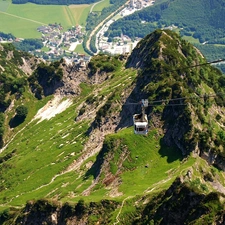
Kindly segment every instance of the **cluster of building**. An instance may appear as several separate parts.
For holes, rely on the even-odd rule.
[[[40,56],[47,59],[51,59],[63,57],[65,58],[67,62],[82,63],[83,66],[85,61],[89,61],[90,57],[80,54],[75,53],[74,51],[77,45],[82,43],[84,33],[81,26],[72,27],[71,29],[65,32],[62,32],[63,28],[60,24],[51,24],[47,26],[42,26],[38,28],[38,31],[42,33],[42,38],[45,48],[46,46],[49,50],[38,56]],[[113,42],[109,42],[108,39],[104,35],[108,28],[112,23],[118,19],[131,14],[137,11],[154,4],[155,1],[149,0],[130,0],[129,4],[120,12],[105,24],[103,26],[97,34],[96,37],[96,44],[97,52],[101,51],[110,53],[111,54],[123,54],[130,53],[140,40],[139,38],[133,41],[127,36],[122,34],[114,39]]]
[[[128,37],[122,34],[119,36],[114,38],[113,42],[109,42],[107,37],[104,36],[105,32],[107,31],[109,26],[115,21],[120,18],[124,17],[133,13],[138,10],[140,10],[146,7],[153,5],[155,1],[149,0],[130,0],[129,4],[118,14],[116,15],[110,20],[105,24],[103,26],[97,34],[96,37],[96,47],[98,51],[109,52],[107,53],[114,54],[121,54],[130,53],[140,40],[141,39],[135,39],[137,40],[133,41]]]
[[[134,9],[139,9],[137,10],[143,9],[143,8],[151,5],[154,4],[155,1],[149,0],[130,0],[129,8]]]
[[[90,57],[86,56],[83,54],[78,54],[74,52],[75,49],[78,44],[82,44],[84,33],[81,26],[77,26],[73,27],[67,31],[63,33],[63,27],[59,24],[50,24],[46,26],[41,26],[37,28],[38,31],[42,33],[42,41],[44,45],[48,50],[44,52],[40,50],[35,51],[35,55],[42,57],[45,59],[53,59],[60,58],[64,57],[67,62],[71,62],[80,63],[84,64],[84,61],[89,61]]]
[[[38,32],[42,33],[42,41],[46,51],[40,50],[40,49],[30,53],[47,60],[54,60],[64,58],[68,63],[72,63],[79,64],[83,67],[90,59],[90,57],[83,54],[79,54],[74,51],[77,45],[82,43],[84,35],[84,31],[80,25],[73,27],[67,31],[63,33],[63,27],[59,24],[55,23],[55,24],[44,25],[37,28]],[[130,53],[136,45],[140,40],[139,39],[132,41],[129,37],[122,34],[114,39],[111,43],[104,35],[108,28],[112,23],[118,19],[131,14],[148,6],[154,4],[154,1],[150,0],[130,0],[129,4],[121,11],[105,24],[102,27],[96,36],[96,47],[98,52],[100,51],[107,52],[111,54],[121,54]],[[11,41],[22,41],[20,40],[5,40],[0,34],[0,42]]]

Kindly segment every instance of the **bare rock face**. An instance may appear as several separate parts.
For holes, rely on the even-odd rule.
[[[24,63],[21,68],[29,75],[31,75],[31,78],[29,78],[31,91],[34,93],[37,98],[41,98],[44,96],[55,94],[62,96],[60,97],[67,96],[77,96],[81,93],[80,84],[83,83],[91,83],[88,79],[88,71],[84,67],[81,71],[74,65],[67,65],[63,59],[58,62],[44,62],[36,61],[36,63],[34,66],[33,63],[34,59],[33,58],[29,60],[24,60],[23,59]]]
[[[22,57],[23,64],[18,67],[25,73],[25,74],[29,76],[33,73],[34,69],[36,69],[37,65],[41,62],[46,62],[43,59],[39,58],[32,57],[28,58]]]
[[[64,96],[76,96],[80,94],[81,93],[80,84],[84,82],[88,82],[87,76],[88,78],[88,72],[85,68],[85,70],[77,70],[70,66],[65,66],[66,67],[63,67],[64,74],[63,72],[62,84],[60,87],[56,88],[55,93]]]

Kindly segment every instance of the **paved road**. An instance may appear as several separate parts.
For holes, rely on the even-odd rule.
[[[128,1],[114,12],[113,12],[106,18],[100,23],[96,26],[94,30],[92,30],[91,34],[90,34],[86,44],[86,48],[90,51],[91,51],[90,48],[90,43],[92,36],[94,36],[96,31],[102,26],[103,26],[104,23],[114,15],[114,13],[120,11],[122,9],[123,9],[124,6],[130,2],[130,0],[128,0]]]

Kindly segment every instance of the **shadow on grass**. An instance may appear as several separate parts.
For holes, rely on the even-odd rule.
[[[162,139],[160,141],[160,146],[159,153],[161,156],[162,157],[167,157],[167,162],[170,163],[171,163],[178,160],[182,161],[184,157],[182,154],[182,152],[178,149],[174,147],[169,147],[165,145]]]
[[[9,122],[9,124],[10,128],[14,128],[18,126],[22,123],[24,122],[25,118],[26,117],[22,117],[16,116],[12,118]]]
[[[84,180],[88,179],[91,176],[93,176],[94,179],[96,179],[100,173],[101,171],[102,165],[104,162],[104,150],[101,150],[97,156],[96,160],[89,170],[85,173]]]
[[[216,168],[218,171],[222,172],[223,170],[218,164],[214,163],[211,165]]]

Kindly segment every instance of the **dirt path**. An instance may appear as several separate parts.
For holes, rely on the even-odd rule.
[[[95,2],[92,6],[90,10],[90,13],[92,13],[94,7],[98,4],[104,1],[105,0],[102,0],[98,2]]]
[[[30,19],[15,15],[0,11],[0,13],[13,17],[14,17],[25,20],[36,23],[42,25],[49,25],[42,22],[37,21]]]
[[[118,213],[116,217],[116,221],[117,220],[114,224],[115,225],[119,223],[120,223],[119,217],[120,215],[125,202],[127,200],[134,197],[135,196],[129,196],[123,200],[122,203],[122,204]]]

